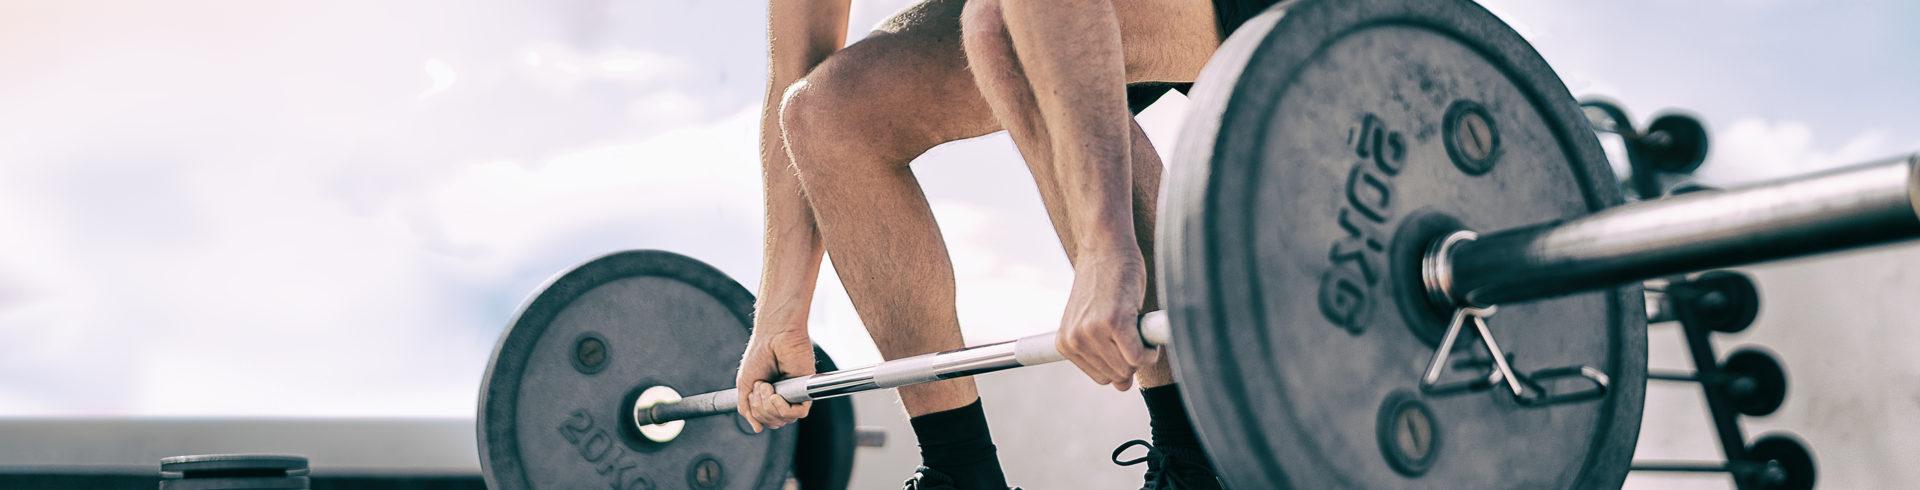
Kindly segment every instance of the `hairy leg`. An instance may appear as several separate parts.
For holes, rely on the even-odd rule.
[[[1076,79],[1074,83],[1095,84],[1110,83],[1116,87],[1095,87],[1095,98],[1113,97],[1108,88],[1121,88],[1119,99],[1096,105],[1119,107],[1118,111],[1081,111],[1084,117],[1106,117],[1125,125],[1126,146],[1078,143],[1109,136],[1070,129],[1086,129],[1077,123],[1066,123],[1070,131],[1053,132],[1052,115],[1035,96],[1036,87],[1045,87],[1026,72],[1000,0],[973,0],[963,18],[964,42],[976,81],[994,113],[1013,136],[1036,179],[1053,224],[1071,261],[1078,244],[1064,208],[1066,191],[1057,175],[1058,164],[1092,164],[1088,158],[1124,158],[1131,163],[1133,221],[1136,241],[1148,264],[1148,285],[1144,306],[1146,310],[1158,309],[1152,264],[1155,210],[1162,164],[1150,141],[1125,110],[1123,82],[1191,80],[1218,44],[1210,4],[1205,0],[1158,0],[1113,3],[1110,10],[1119,26],[1121,46],[1119,67],[1097,64],[1066,66],[1068,72],[1122,68],[1117,79],[1094,76]],[[1162,386],[1174,382],[1165,357],[1137,373],[1142,387]],[[1061,145],[1096,151],[1074,154],[1060,151]],[[1123,153],[1101,152],[1098,147],[1119,148]],[[1050,94],[1060,94],[1060,90],[1042,90]],[[1056,105],[1066,103],[1052,96]]]
[[[829,256],[856,309],[884,357],[890,359],[964,347],[957,317],[953,268],[928,202],[908,164],[927,149],[944,142],[981,135],[999,129],[967,72],[960,42],[959,17],[963,0],[931,0],[902,11],[868,37],[832,55],[786,93],[781,116],[787,148],[818,221]],[[955,379],[900,388],[898,392],[909,415],[917,416],[966,406],[978,396],[972,379]]]

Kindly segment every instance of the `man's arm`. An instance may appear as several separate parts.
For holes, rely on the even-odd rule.
[[[736,378],[740,412],[758,432],[763,426],[779,427],[783,422],[805,415],[808,404],[792,406],[772,395],[770,381],[782,377],[814,373],[812,346],[806,331],[808,314],[824,250],[811,207],[791,164],[780,125],[781,104],[786,90],[845,43],[850,0],[772,0],[769,4],[769,77],[763,105],[760,137],[764,195],[764,240],[763,267],[753,334]]]
[[[757,316],[763,324],[804,327],[824,250],[811,208],[793,171],[780,129],[779,112],[785,90],[845,43],[850,0],[772,0],[769,4],[769,74],[762,112],[760,138],[765,206],[763,269]]]
[[[1144,301],[1147,276],[1145,261],[1137,241],[1132,197],[1132,124],[1126,101],[1126,61],[1115,0],[1001,0],[1002,14],[1015,53],[1035,96],[1034,100],[1052,142],[1052,164],[1064,191],[1064,206],[1075,242],[1074,261],[1075,276],[1057,342],[1061,352],[1097,382],[1123,390],[1130,387],[1139,368],[1153,362],[1157,353],[1144,346],[1134,327]]]

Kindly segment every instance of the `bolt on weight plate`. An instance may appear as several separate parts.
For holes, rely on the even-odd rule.
[[[1617,488],[1625,479],[1638,431],[1644,394],[1646,353],[1643,296],[1636,286],[1500,306],[1489,327],[1523,372],[1560,366],[1591,366],[1614,382],[1606,395],[1591,401],[1525,409],[1508,394],[1485,392],[1421,399],[1437,426],[1412,421],[1408,439],[1382,432],[1381,403],[1395,393],[1418,389],[1424,363],[1434,354],[1433,313],[1418,280],[1418,250],[1459,228],[1488,232],[1586,215],[1621,203],[1620,191],[1581,109],[1540,56],[1515,32],[1479,6],[1462,0],[1304,0],[1283,3],[1251,20],[1225,42],[1201,75],[1169,175],[1158,245],[1163,294],[1176,329],[1172,354],[1178,378],[1216,465],[1233,486],[1248,488]],[[1431,458],[1422,472],[1395,468],[1394,454]],[[1422,428],[1440,427],[1446,443],[1420,447]],[[1456,356],[1486,355],[1463,344]]]
[[[708,489],[719,488],[724,482],[723,468],[719,461],[711,457],[704,456],[692,464],[688,470],[688,482],[692,488]]]
[[[1410,390],[1392,392],[1382,403],[1377,421],[1378,443],[1387,462],[1394,470],[1408,476],[1417,477],[1424,473],[1431,465],[1435,456],[1439,454],[1442,437],[1433,413],[1419,397]]]
[[[595,488],[630,489],[679,488],[699,481],[714,485],[696,488],[780,489],[791,470],[796,430],[786,428],[755,434],[740,429],[737,415],[688,420],[667,442],[654,442],[626,421],[646,388],[664,385],[684,395],[729,388],[750,332],[753,296],[723,273],[691,258],[659,250],[615,253],[583,264],[554,278],[526,303],[500,338],[483,380],[476,420],[482,470],[490,489]],[[700,470],[703,458],[717,464]]]

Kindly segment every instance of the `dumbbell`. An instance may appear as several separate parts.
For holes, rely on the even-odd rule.
[[[1580,102],[1597,131],[1616,134],[1620,137],[1626,150],[1626,156],[1633,171],[1630,177],[1633,190],[1642,199],[1658,198],[1661,185],[1658,174],[1691,174],[1705,161],[1709,148],[1707,130],[1697,117],[1681,112],[1668,112],[1657,115],[1644,129],[1636,129],[1624,109],[1613,101],[1600,98],[1593,98]]]
[[[1760,297],[1751,276],[1738,272],[1721,270],[1701,273],[1689,278],[1667,281],[1653,281],[1647,286],[1649,311],[1648,322],[1678,321],[1692,328],[1698,328],[1724,333],[1735,333],[1743,331],[1751,325],[1758,316]]]
[[[1644,158],[1643,165],[1661,172],[1679,174],[1690,174],[1703,163],[1708,151],[1708,136],[1706,128],[1696,117],[1682,113],[1667,113],[1656,116],[1639,136],[1630,140],[1630,145]]]
[[[1736,412],[1749,416],[1763,416],[1771,414],[1781,406],[1787,394],[1787,378],[1784,370],[1774,356],[1764,350],[1752,346],[1734,351],[1710,374],[1649,371],[1648,379],[1666,381],[1697,382],[1718,393],[1731,403]]]
[[[1789,433],[1766,434],[1742,449],[1739,457],[1719,463],[1695,462],[1635,462],[1632,471],[1667,472],[1726,472],[1734,477],[1739,488],[1746,490],[1809,490],[1813,488],[1817,474],[1815,462],[1803,443]]]

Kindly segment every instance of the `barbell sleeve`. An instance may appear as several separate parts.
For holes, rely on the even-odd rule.
[[[1424,259],[1423,278],[1440,306],[1505,304],[1611,287],[1674,274],[1841,251],[1920,237],[1920,154],[1730,190],[1701,192],[1621,206],[1570,220],[1470,236],[1437,248]]]
[[[838,397],[871,390],[894,388],[1015,368],[1057,362],[1065,359],[1056,346],[1056,333],[1049,332],[1006,341],[886,361],[870,366],[789,378],[773,383],[775,392],[790,403]],[[635,423],[642,426],[734,412],[738,404],[738,393],[735,388],[687,396],[677,401],[660,403],[647,407],[636,407],[634,415]],[[1137,326],[1144,342],[1151,348],[1170,344],[1171,332],[1165,313],[1158,311],[1142,314]]]

